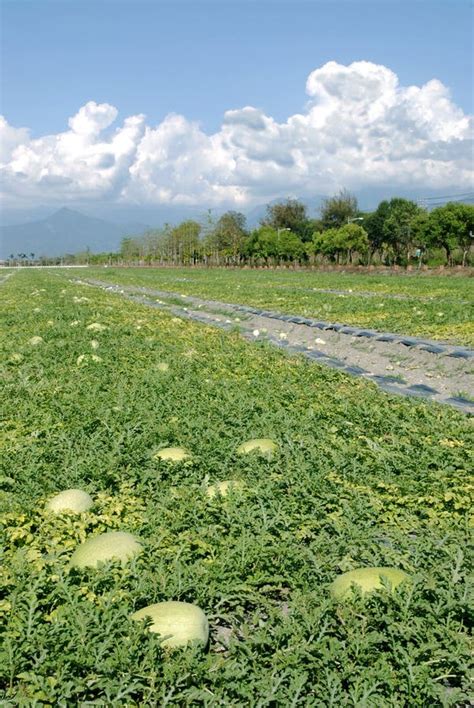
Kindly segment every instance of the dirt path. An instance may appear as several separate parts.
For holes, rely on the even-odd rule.
[[[466,348],[418,338],[351,327],[338,323],[325,322],[246,306],[181,295],[171,292],[133,286],[113,285],[103,281],[88,279],[74,282],[101,288],[147,305],[167,309],[174,314],[226,329],[238,329],[245,338],[256,341],[266,340],[292,353],[299,353],[330,367],[339,369],[351,375],[363,377],[373,381],[383,390],[401,395],[419,397],[451,405],[464,412],[474,414],[474,351]]]

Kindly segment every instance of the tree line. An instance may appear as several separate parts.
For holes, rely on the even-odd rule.
[[[382,201],[374,212],[366,213],[359,210],[356,197],[344,189],[338,194],[323,201],[319,218],[309,218],[305,203],[291,199],[268,205],[265,216],[256,228],[247,230],[245,215],[235,211],[227,211],[214,222],[210,213],[204,221],[187,220],[175,226],[167,225],[160,229],[152,229],[140,237],[123,238],[119,256],[126,262],[136,262],[184,265],[203,263],[209,265],[273,265],[293,262],[315,264],[329,263],[344,264],[361,264],[408,265],[413,261],[420,264],[434,257],[448,265],[468,265],[474,232],[474,205],[456,202],[450,202],[429,212],[414,201],[398,197]]]
[[[256,228],[248,229],[245,215],[236,211],[228,211],[215,220],[210,212],[200,221],[190,219],[177,224],[149,230],[144,235],[123,237],[118,254],[79,254],[67,257],[68,262],[82,262],[119,264],[240,266],[297,264],[310,265],[336,264],[406,266],[411,264],[448,265],[470,265],[474,230],[474,205],[453,201],[428,211],[414,201],[398,197],[382,201],[374,212],[363,212],[359,209],[356,196],[343,189],[338,194],[323,201],[318,218],[310,218],[306,205],[294,198],[267,205],[265,216]]]

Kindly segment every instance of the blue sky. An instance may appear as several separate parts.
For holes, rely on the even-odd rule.
[[[324,132],[324,155],[319,144],[310,167],[301,165],[302,136],[288,138],[285,123],[294,114],[308,114],[308,103],[322,101],[320,88],[310,97],[304,87],[310,73],[332,61],[344,68],[358,61],[388,68],[397,78],[400,87],[422,87],[435,78],[450,92],[451,108],[443,118],[450,127],[446,131],[439,123],[427,129],[421,113],[441,114],[447,98],[428,90],[397,124],[397,130],[425,131],[425,140],[436,146],[415,146],[421,159],[438,150],[440,139],[449,141],[451,162],[466,149],[466,126],[455,112],[472,113],[472,3],[467,0],[354,0],[310,1],[263,0],[170,2],[135,0],[2,0],[2,70],[1,111],[8,125],[9,171],[29,184],[29,190],[13,182],[6,199],[53,199],[52,184],[57,184],[59,199],[93,198],[90,184],[85,191],[78,176],[57,157],[51,158],[49,145],[31,147],[28,141],[47,135],[59,135],[68,130],[68,120],[89,102],[112,106],[117,114],[102,126],[102,143],[95,134],[83,149],[90,170],[92,142],[96,147],[97,169],[108,140],[127,117],[145,114],[147,130],[165,126],[154,141],[141,142],[145,127],[137,129],[133,139],[140,148],[115,175],[115,181],[97,171],[98,199],[123,199],[124,170],[134,169],[145,187],[128,190],[125,199],[157,201],[186,200],[189,189],[180,176],[166,177],[150,166],[152,154],[176,155],[180,143],[194,155],[194,145],[217,152],[216,145],[204,148],[205,137],[221,130],[225,112],[252,106],[264,117],[268,140],[273,133],[273,148],[249,134],[223,134],[218,149],[230,149],[234,173],[223,173],[223,158],[195,178],[209,182],[211,199],[255,199],[279,193],[285,184],[281,174],[268,176],[273,189],[253,188],[253,181],[264,176],[257,164],[245,182],[243,167],[251,159],[261,163],[287,141],[287,155],[275,158],[280,170],[299,164],[300,180],[290,179],[288,191],[306,191],[301,175],[315,169],[315,184],[332,177],[334,189],[346,181],[354,190],[358,185],[353,175],[336,174],[328,160],[331,150],[346,160],[316,115],[307,130]],[[448,180],[446,186],[468,188],[464,163]],[[339,95],[332,113],[345,109],[357,113],[355,99]],[[427,165],[424,173],[431,189],[446,187]],[[391,99],[390,120],[394,120],[395,104],[406,112],[407,96]],[[187,124],[162,123],[170,113],[182,115]],[[387,122],[371,131],[371,136],[389,131]],[[362,155],[369,154],[363,144],[367,137],[356,138]],[[30,146],[22,152],[20,160],[15,158],[17,146]],[[242,126],[245,121],[240,114],[230,121]],[[34,173],[40,150],[42,171]],[[373,143],[369,173],[377,154]],[[163,148],[163,131],[172,136]],[[384,93],[387,81],[383,78],[379,94]],[[372,175],[361,188],[378,180]],[[119,161],[116,151],[106,159]],[[282,126],[277,138],[273,123]],[[15,130],[28,127],[28,136]],[[192,132],[196,121],[201,133]],[[386,169],[382,179],[392,178]],[[168,182],[177,183],[169,192]],[[74,162],[79,156],[75,145]]]
[[[317,1],[202,1],[146,2],[139,0],[57,0],[3,1],[3,32],[2,111],[11,124],[31,127],[34,134],[61,131],[67,118],[89,100],[112,103],[122,114],[145,113],[150,123],[159,122],[168,112],[178,112],[201,122],[207,132],[218,128],[225,110],[253,104],[280,120],[303,108],[305,99],[303,87],[308,72],[332,59],[344,64],[361,59],[384,64],[396,73],[403,85],[420,84],[436,77],[451,89],[453,100],[466,111],[472,111],[472,3],[465,0],[435,0]]]

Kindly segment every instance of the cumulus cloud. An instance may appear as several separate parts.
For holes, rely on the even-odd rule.
[[[137,149],[145,131],[145,116],[139,115],[127,118],[123,125],[106,137],[103,133],[117,118],[117,109],[107,104],[98,104],[92,101],[81,108],[76,115],[69,119],[70,131],[31,140],[27,137],[11,149],[7,160],[3,160],[1,165],[3,181],[10,194],[33,201],[45,202],[49,199],[118,198],[129,178],[129,169],[135,160]],[[0,125],[0,130],[13,130],[5,123]]]
[[[29,131],[24,128],[15,128],[9,125],[4,117],[0,115],[0,165],[7,164],[10,160],[13,152],[16,147],[27,142],[29,139]]]
[[[72,131],[76,134],[89,136],[98,135],[104,129],[111,125],[116,119],[118,112],[116,108],[108,104],[100,104],[90,101],[78,111],[76,115],[69,119],[68,123]]]
[[[68,120],[69,131],[32,140],[27,129],[10,127],[4,118],[0,118],[1,149],[0,158],[4,187],[10,198],[44,202],[50,199],[109,199],[133,203],[231,204],[239,206],[292,193],[300,195],[331,192],[344,186],[355,190],[375,185],[396,188],[472,188],[472,119],[452,102],[448,89],[435,78],[422,86],[401,87],[396,74],[386,67],[361,60],[346,66],[332,61],[312,71],[306,82],[307,103],[304,110],[280,123],[252,105],[225,112],[220,130],[210,135],[182,115],[170,114],[158,126],[146,126],[143,114],[126,118],[122,126],[112,129],[118,114],[116,107],[90,101]]]

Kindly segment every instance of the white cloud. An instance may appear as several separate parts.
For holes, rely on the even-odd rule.
[[[9,125],[4,117],[0,115],[0,165],[7,164],[11,158],[14,149],[18,146],[25,143],[29,140],[29,131],[24,128],[15,128]]]
[[[79,135],[88,135],[92,136],[97,135],[104,129],[110,126],[117,118],[118,112],[116,108],[108,104],[100,104],[90,101],[78,111],[76,115],[69,119],[68,123],[73,132]]]
[[[111,127],[118,115],[115,106],[88,102],[69,121],[69,131],[32,140],[27,130],[13,128],[0,118],[2,145],[0,156],[5,188],[10,200],[48,201],[62,199],[109,199],[136,203],[229,204],[240,205],[289,194],[329,193],[343,186],[356,190],[373,185],[421,189],[453,187],[472,189],[472,120],[452,102],[447,88],[435,78],[422,86],[400,87],[397,76],[389,68],[361,60],[346,66],[331,61],[310,73],[305,86],[309,99],[304,111],[280,123],[253,106],[226,111],[220,131],[210,135],[181,115],[169,114],[157,127],[145,126],[144,115],[129,116],[115,132]]]
[[[89,199],[118,198],[129,177],[129,169],[135,160],[137,148],[143,136],[145,119],[143,114],[126,118],[122,127],[118,128],[107,137],[102,134],[116,119],[117,109],[107,104],[97,104],[91,101],[81,108],[77,114],[69,119],[70,131],[31,140],[27,139],[13,149],[8,160],[1,163],[3,180],[10,194],[33,202],[37,200],[42,203],[49,200],[91,198]]]

